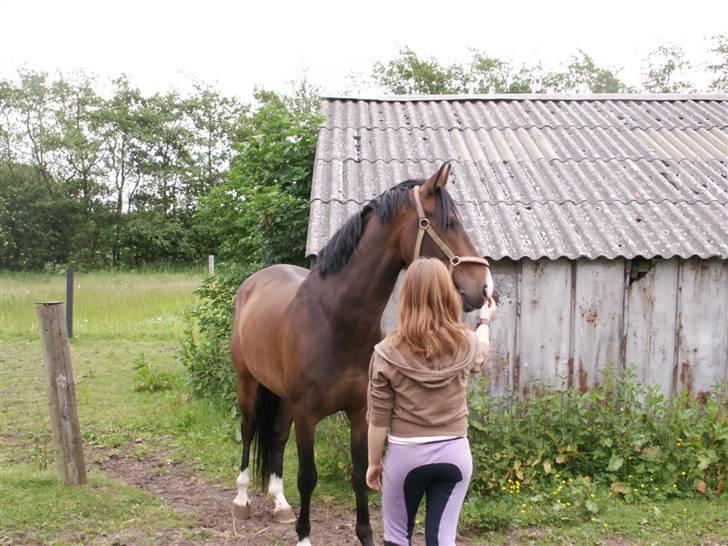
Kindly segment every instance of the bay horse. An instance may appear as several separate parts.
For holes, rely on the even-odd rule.
[[[238,492],[233,502],[233,516],[237,519],[249,518],[251,509],[248,494],[250,445],[255,440],[257,476],[274,500],[273,518],[279,522],[293,522],[297,520],[283,493],[283,457],[291,426],[295,422],[300,500],[296,529],[300,546],[310,546],[310,500],[317,481],[314,453],[315,426],[325,417],[341,410],[347,414],[351,430],[352,481],[356,500],[356,534],[362,545],[373,546],[365,481],[367,450],[366,400],[369,362],[375,344],[382,339],[380,320],[400,271],[421,254],[447,260],[466,312],[482,306],[492,281],[486,260],[475,256],[477,251],[459,221],[455,204],[445,188],[451,168],[446,163],[427,180],[407,180],[375,197],[341,227],[322,250],[312,270],[290,265],[274,265],[249,276],[237,291],[231,346],[232,358],[237,375],[237,397],[241,412],[242,458],[237,484]]]

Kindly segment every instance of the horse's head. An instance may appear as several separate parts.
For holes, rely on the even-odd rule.
[[[465,312],[482,307],[486,298],[492,295],[493,282],[489,266],[486,260],[477,255],[477,251],[461,223],[455,204],[445,188],[450,174],[450,164],[444,164],[437,172],[420,185],[413,188],[411,198],[415,206],[409,209],[401,220],[402,226],[400,241],[400,250],[405,263],[410,263],[419,256],[441,258],[450,269],[454,283],[462,298]]]

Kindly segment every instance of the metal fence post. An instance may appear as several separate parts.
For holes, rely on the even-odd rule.
[[[74,288],[74,268],[67,268],[66,299],[67,304],[66,307],[66,326],[68,338],[73,338],[73,332]]]

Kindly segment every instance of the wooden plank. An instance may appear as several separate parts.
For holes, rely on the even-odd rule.
[[[490,263],[494,284],[494,296],[497,302],[497,311],[490,328],[490,357],[486,372],[490,383],[489,387],[491,394],[500,395],[506,394],[512,387],[512,374],[515,357],[515,336],[517,301],[517,293],[516,262],[508,259],[504,259],[499,261]],[[474,328],[477,323],[479,311],[474,311],[466,315],[466,322]]]
[[[728,316],[728,261],[716,259],[707,260],[691,259],[681,263],[681,282],[679,314],[679,332],[675,393],[685,388],[692,394],[702,398],[718,381],[728,379],[728,327],[726,323]]]
[[[661,260],[642,278],[633,282],[628,288],[626,318],[626,345],[625,362],[627,367],[634,366],[638,379],[646,385],[659,385],[664,396],[670,396],[675,356],[676,315],[678,280],[678,259]]]
[[[384,310],[380,324],[383,334],[386,335],[396,328],[398,317],[398,307],[399,297],[404,279],[405,270],[400,271],[400,272],[391,296]]]
[[[568,381],[568,367],[570,339],[571,291],[572,283],[571,262],[565,258],[554,261],[544,259],[537,261],[523,260],[522,264],[520,293],[521,297],[521,311],[519,328],[520,362],[515,363],[520,369],[517,375],[518,383],[513,386],[525,393],[529,388],[528,383],[535,381],[546,382],[558,388],[566,388]]]
[[[46,373],[46,392],[48,397],[51,425],[53,433],[59,477],[62,483],[73,485],[81,485],[86,483],[86,471],[76,403],[75,386],[63,310],[62,302],[38,303],[37,312],[39,318]]]
[[[570,384],[583,392],[592,388],[600,382],[600,370],[610,364],[617,368],[619,358],[621,331],[621,318],[623,303],[624,263],[622,259],[612,260],[598,259],[596,260],[580,260],[576,263],[575,294],[572,340],[572,360],[570,368]]]

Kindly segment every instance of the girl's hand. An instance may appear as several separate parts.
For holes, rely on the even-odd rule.
[[[493,298],[491,297],[486,300],[485,304],[481,307],[479,315],[480,318],[484,318],[490,320],[492,320],[496,312],[496,304]]]
[[[373,465],[371,464],[369,465],[366,473],[366,482],[368,486],[372,489],[376,491],[381,491],[381,483],[382,471],[383,467],[381,462]]]

